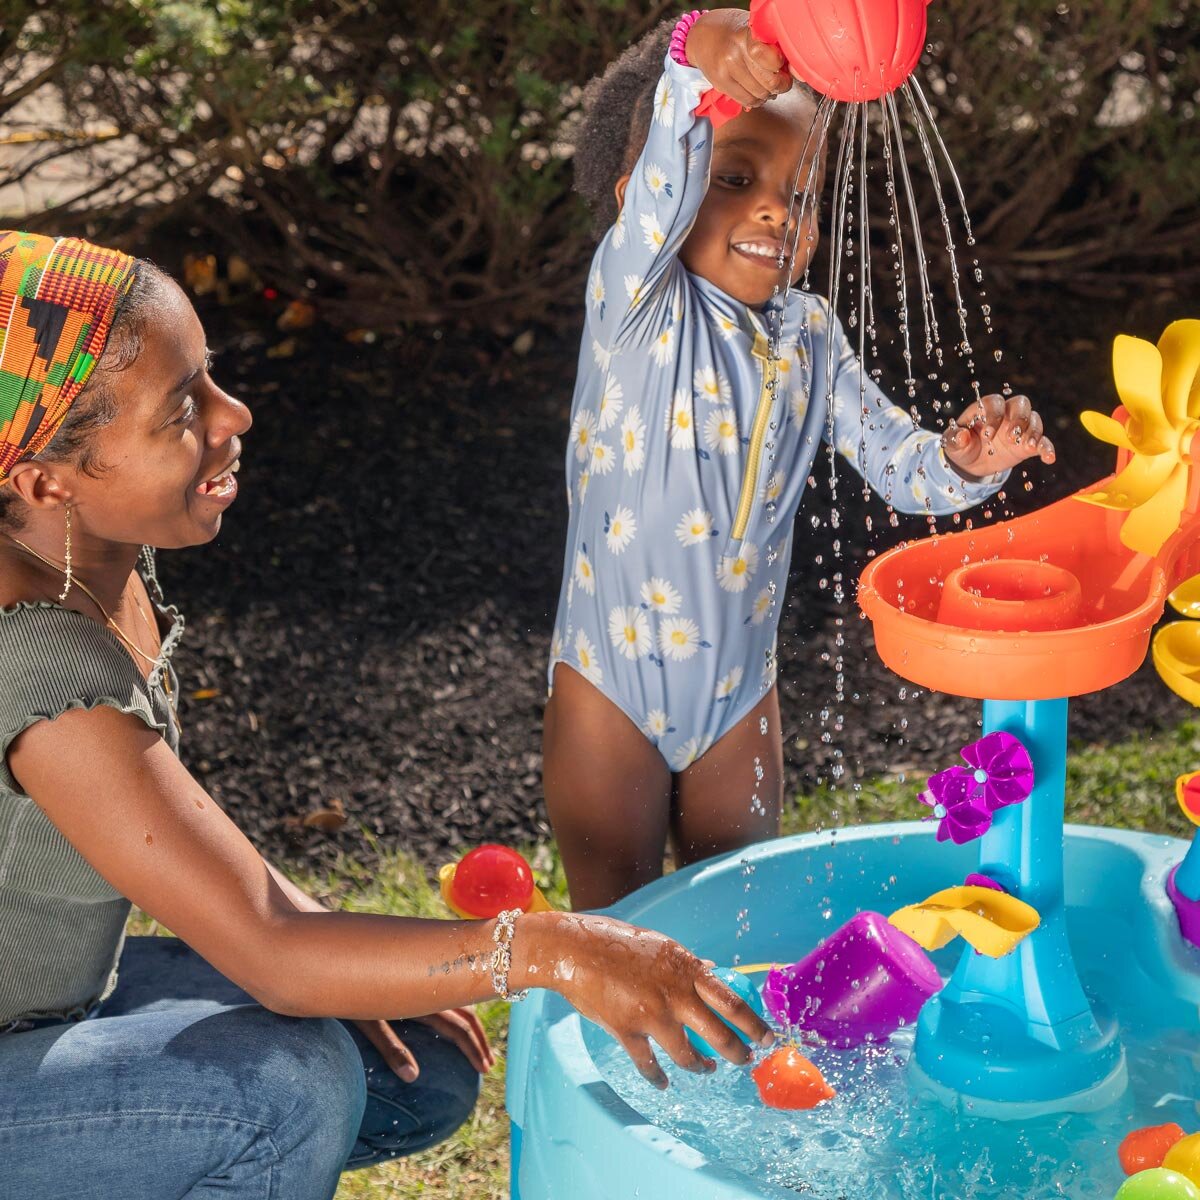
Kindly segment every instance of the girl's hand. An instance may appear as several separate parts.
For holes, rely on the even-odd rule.
[[[758,42],[750,32],[748,12],[740,9],[718,9],[702,14],[687,33],[686,52],[689,62],[701,71],[714,87],[746,108],[758,107],[768,100],[791,89],[792,81],[785,58],[777,47]]]
[[[476,1070],[484,1075],[495,1066],[496,1060],[482,1025],[474,1011],[468,1008],[457,1008],[418,1019],[458,1047]],[[406,1083],[415,1082],[421,1070],[414,1056],[389,1022],[378,1020],[374,1021],[358,1021],[354,1023],[380,1054],[389,1068]]]
[[[942,448],[947,458],[959,473],[969,479],[980,478],[1012,467],[1035,455],[1048,465],[1055,461],[1056,453],[1051,440],[1043,435],[1043,423],[1026,396],[1019,395],[1008,398],[991,394],[970,405],[946,430],[942,438]]]
[[[749,1049],[719,1017],[725,1017],[757,1044],[770,1045],[775,1035],[740,998],[713,976],[709,965],[666,936],[595,915],[548,914],[516,922],[511,987],[544,987],[557,991],[583,1015],[600,1025],[622,1045],[642,1075],[658,1089],[668,1084],[650,1042],[656,1042],[680,1067],[698,1073],[712,1072],[716,1063],[700,1054],[686,1038],[685,1025],[701,1036],[726,1059],[742,1066],[753,1057]]]

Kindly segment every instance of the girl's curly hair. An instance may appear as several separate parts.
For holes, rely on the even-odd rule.
[[[675,23],[673,18],[659,23],[606,68],[603,74],[592,79],[584,90],[583,119],[574,156],[574,187],[587,204],[598,236],[616,221],[618,211],[614,191],[617,180],[633,166],[650,130],[654,95]]]

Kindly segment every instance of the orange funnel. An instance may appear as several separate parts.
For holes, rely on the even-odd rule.
[[[1127,548],[1119,538],[1124,515],[1081,500],[1088,488],[1033,514],[983,529],[938,536],[899,546],[871,562],[859,580],[858,603],[872,623],[878,653],[888,667],[907,680],[938,691],[977,699],[1036,700],[1078,695],[1106,688],[1133,673],[1144,660],[1153,628],[1173,587],[1200,571],[1200,520],[1193,502],[1178,528],[1154,558]]]

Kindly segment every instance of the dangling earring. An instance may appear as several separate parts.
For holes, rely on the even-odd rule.
[[[73,580],[72,573],[71,510],[69,505],[64,506],[65,522],[65,565],[64,569],[65,581],[64,589],[58,598],[60,603],[65,602],[71,589]]]

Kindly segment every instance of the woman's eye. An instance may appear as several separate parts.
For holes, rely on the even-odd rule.
[[[181,407],[181,411],[179,417],[172,421],[172,425],[188,425],[193,421],[197,413],[197,406],[193,398],[188,396]]]

